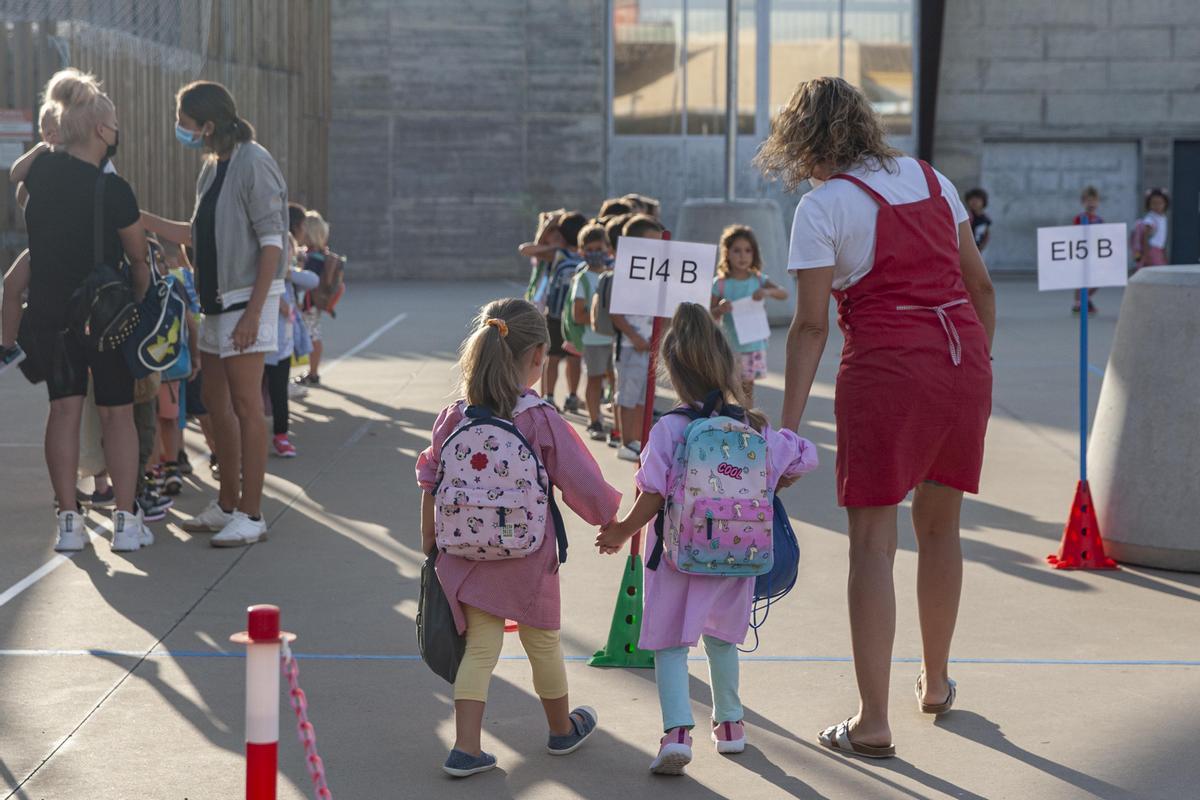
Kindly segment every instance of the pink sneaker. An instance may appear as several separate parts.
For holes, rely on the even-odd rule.
[[[297,456],[297,452],[294,446],[290,442],[286,434],[278,434],[273,439],[274,452],[277,456],[283,458],[293,458]]]
[[[668,731],[661,740],[659,752],[650,767],[652,773],[666,775],[682,775],[686,766],[692,759],[692,739],[686,727],[677,727]]]
[[[742,721],[732,722],[714,723],[712,730],[712,738],[716,745],[717,752],[721,754],[735,754],[744,752],[746,744],[744,725]]]

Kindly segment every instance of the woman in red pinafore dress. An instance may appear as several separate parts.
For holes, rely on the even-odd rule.
[[[797,207],[788,262],[797,280],[797,306],[788,341],[783,427],[798,428],[826,341],[830,296],[835,297],[845,342],[835,390],[838,501],[848,512],[850,547],[849,607],[860,706],[858,714],[819,733],[820,744],[843,754],[880,758],[895,755],[888,719],[888,689],[896,618],[892,569],[897,540],[897,506],[913,491],[912,515],[919,549],[918,595],[924,658],[915,692],[922,712],[942,714],[953,706],[957,689],[948,675],[949,650],[957,614],[962,574],[959,521],[963,492],[977,493],[993,387],[989,352],[995,323],[994,291],[954,185],[922,161],[905,157],[885,144],[882,125],[862,93],[837,77],[802,82],[757,157],[763,172],[781,177],[789,189],[808,179],[814,186]]]

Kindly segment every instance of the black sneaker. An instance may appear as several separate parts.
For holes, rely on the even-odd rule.
[[[164,518],[167,510],[173,505],[173,500],[161,496],[148,485],[136,500],[137,507],[142,514],[144,522],[154,522]]]
[[[597,421],[592,423],[587,427],[587,431],[591,439],[597,441],[603,441],[607,438],[607,433],[602,422]]]
[[[619,448],[622,444],[622,435],[615,429],[608,434],[608,446],[614,448]]]
[[[563,406],[563,411],[569,413],[578,413],[581,407],[581,402],[577,395],[571,394],[565,399]]]
[[[193,468],[185,451],[181,449],[178,453],[176,462],[178,466],[178,470],[181,475],[189,475],[193,474]]]
[[[11,346],[6,348],[0,347],[0,374],[9,368],[17,365],[25,359],[26,355],[19,345],[15,343]]]
[[[105,492],[93,491],[89,497],[89,501],[93,507],[100,507],[109,508],[115,506],[115,493],[111,484]]]
[[[163,467],[163,483],[162,490],[163,494],[170,496],[178,495],[183,487],[183,479],[180,473],[179,467],[176,462],[167,462]]]
[[[209,467],[211,475],[215,478],[219,479],[220,475],[220,470],[217,458],[215,454],[210,454],[209,459]]]

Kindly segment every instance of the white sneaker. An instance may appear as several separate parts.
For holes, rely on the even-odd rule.
[[[76,552],[84,549],[88,541],[88,536],[83,515],[75,511],[64,511],[57,514],[57,538],[54,550],[60,552]]]
[[[213,547],[238,547],[252,544],[267,539],[267,527],[264,519],[254,520],[241,511],[234,511],[230,522],[210,541]]]
[[[116,510],[113,515],[113,533],[111,550],[115,552],[135,552],[142,546],[142,532],[144,527],[139,517],[131,512]]]
[[[306,386],[292,382],[288,385],[288,398],[297,399],[307,396],[308,390]]]
[[[139,536],[140,545],[144,547],[154,544],[155,539],[153,533],[145,521],[142,510],[139,505],[136,516],[140,527]]]
[[[215,532],[222,531],[234,519],[234,514],[223,510],[219,505],[218,501],[213,500],[204,510],[192,518],[181,523],[182,529],[192,532]]]
[[[618,450],[617,457],[621,460],[635,462],[639,461],[640,457],[640,443],[636,442],[631,443],[623,446]]]

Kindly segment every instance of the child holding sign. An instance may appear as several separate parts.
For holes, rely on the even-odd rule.
[[[681,405],[652,428],[635,481],[641,493],[626,518],[603,526],[595,544],[604,554],[618,553],[626,541],[659,513],[669,495],[674,506],[693,509],[681,522],[702,525],[707,518],[712,541],[712,510],[706,515],[700,508],[729,508],[740,521],[733,541],[755,558],[755,540],[743,541],[742,523],[751,531],[764,524],[765,514],[752,511],[765,501],[770,509],[770,496],[781,479],[794,479],[818,467],[816,446],[789,430],[772,431],[761,413],[731,405],[742,403],[736,360],[729,343],[701,304],[681,303],[662,344],[661,356]],[[697,574],[672,561],[655,534],[647,541],[644,604],[638,647],[654,651],[655,672],[665,733],[650,770],[658,774],[680,775],[692,757],[692,717],[687,662],[688,652],[702,637],[708,658],[713,698],[711,736],[719,754],[741,753],[746,746],[742,709],[738,693],[738,645],[748,632],[755,577],[729,574]],[[706,449],[693,441],[690,451],[712,465],[698,487],[688,477],[697,470],[695,456],[679,456],[693,418],[704,407],[748,425],[728,443]],[[759,439],[759,447],[746,446],[751,438]]]
[[[632,462],[638,461],[642,445],[640,439],[642,433],[649,359],[653,329],[653,317],[649,315],[623,315],[613,313],[611,317],[613,326],[620,334],[614,347],[618,423],[623,435],[622,445],[617,454],[619,459]],[[647,215],[640,214],[628,217],[621,230],[623,236],[661,240],[664,229],[659,221]]]
[[[1084,208],[1082,213],[1075,216],[1072,224],[1077,225],[1102,224],[1103,220],[1097,213],[1100,197],[1099,190],[1090,185],[1083,189],[1080,200]],[[1072,313],[1081,313],[1081,291],[1076,289]],[[1088,313],[1093,314],[1097,313],[1097,308],[1093,301],[1095,290],[1089,290]]]
[[[787,292],[762,275],[762,259],[758,243],[751,228],[743,225],[731,225],[723,231],[720,241],[719,260],[713,286],[711,307],[714,318],[721,322],[727,337],[738,355],[740,378],[747,404],[753,405],[754,381],[766,376],[766,356],[767,340],[741,342],[732,316],[733,302],[747,298],[760,301],[767,297],[785,301],[789,297]]]

